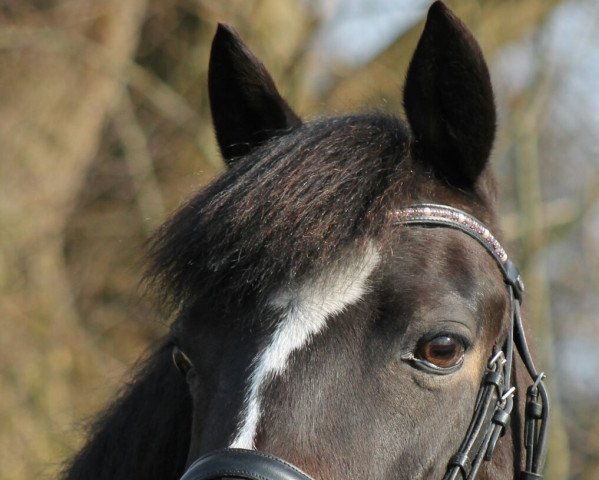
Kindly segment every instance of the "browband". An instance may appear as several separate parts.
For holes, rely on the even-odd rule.
[[[418,204],[392,212],[397,223],[405,225],[442,226],[460,230],[476,240],[489,252],[501,270],[507,283],[513,287],[516,298],[521,301],[524,288],[519,272],[513,263],[509,260],[506,252],[499,242],[492,234],[488,228],[468,213],[453,207],[435,204]]]

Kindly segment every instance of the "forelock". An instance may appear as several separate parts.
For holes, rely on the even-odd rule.
[[[409,136],[400,120],[380,115],[365,115],[315,121],[279,136],[236,162],[234,166],[192,199],[161,227],[151,241],[149,250],[150,264],[148,278],[171,303],[179,307],[195,300],[212,301],[228,296],[229,306],[252,297],[253,302],[265,298],[269,293],[333,261],[340,251],[355,243],[358,248],[377,236],[386,224],[389,210],[401,189],[403,159],[408,155]]]

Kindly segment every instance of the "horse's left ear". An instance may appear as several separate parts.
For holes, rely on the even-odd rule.
[[[415,137],[414,156],[433,169],[436,174],[458,187],[472,187],[488,162],[495,135],[496,113],[489,72],[478,43],[468,29],[440,0],[430,7],[424,29],[410,64],[404,89],[404,105],[407,117]]]
[[[217,140],[226,163],[230,166],[236,158],[246,155],[254,148],[276,134],[300,125],[301,121],[280,95],[271,77],[264,66],[246,46],[231,27],[219,23],[212,45],[210,58],[208,79],[210,103]]]

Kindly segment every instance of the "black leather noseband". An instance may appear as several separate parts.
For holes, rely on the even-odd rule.
[[[193,463],[180,480],[210,480],[224,478],[237,478],[253,480],[312,480],[310,477],[293,465],[277,457],[251,450],[229,448],[211,452],[201,457]]]
[[[450,460],[443,480],[471,480],[475,478],[483,461],[489,461],[499,439],[507,430],[514,405],[513,398],[516,389],[512,382],[514,351],[518,352],[532,380],[526,394],[524,447],[526,451],[525,468],[517,478],[524,480],[542,479],[546,450],[547,426],[549,415],[549,397],[543,381],[545,375],[536,370],[527,344],[520,313],[520,308],[524,287],[517,269],[507,256],[506,252],[487,228],[475,218],[463,211],[443,205],[429,204],[420,204],[394,211],[394,224],[421,227],[446,227],[462,231],[480,243],[494,259],[502,274],[510,303],[510,324],[506,340],[500,346],[496,345],[488,361],[478,394],[471,422],[459,449]],[[239,449],[225,449],[208,453],[193,463],[180,480],[209,480],[221,478],[233,478],[253,480],[313,480],[309,476],[294,466],[276,457],[261,452]]]

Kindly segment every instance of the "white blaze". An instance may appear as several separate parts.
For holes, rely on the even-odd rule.
[[[328,318],[343,311],[346,307],[357,302],[367,290],[368,278],[378,263],[380,258],[378,252],[373,246],[369,246],[361,256],[349,256],[348,261],[316,276],[294,290],[286,289],[279,292],[270,300],[270,304],[283,312],[281,320],[277,326],[268,344],[256,358],[254,362],[255,367],[250,379],[238,432],[230,447],[237,448],[254,449],[255,436],[261,415],[261,392],[265,384],[284,372],[291,354],[306,345],[314,335],[323,329]]]

